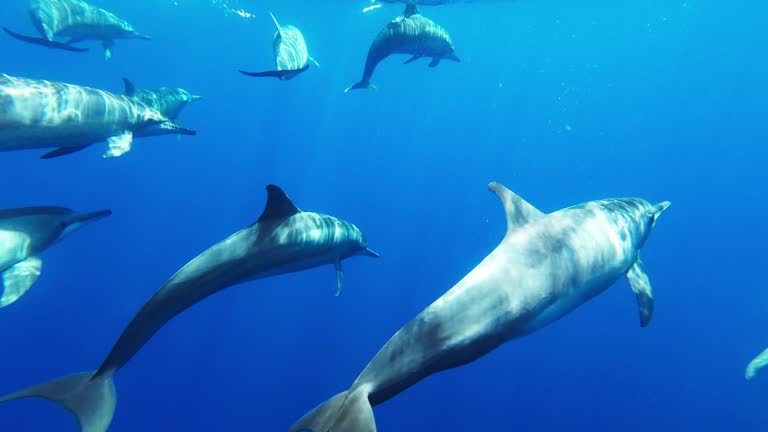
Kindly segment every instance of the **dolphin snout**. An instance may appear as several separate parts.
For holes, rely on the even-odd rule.
[[[149,41],[153,40],[152,37],[148,36],[148,35],[136,32],[134,34],[135,38],[145,40],[149,40]]]

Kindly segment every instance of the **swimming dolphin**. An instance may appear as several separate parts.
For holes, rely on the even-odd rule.
[[[110,209],[84,214],[63,207],[30,207],[16,209],[0,210],[0,307],[6,306],[14,302],[28,291],[41,274],[42,261],[37,255],[56,242],[89,222],[111,215]]]
[[[97,371],[68,376],[0,398],[0,402],[29,397],[42,397],[62,404],[78,418],[82,432],[105,432],[110,424],[115,408],[115,392],[112,376],[139,351],[164,324],[180,313],[209,296],[230,286],[260,278],[302,270],[326,264],[334,265],[337,272],[337,296],[342,291],[343,283],[342,260],[354,255],[379,256],[367,247],[366,239],[357,227],[335,217],[300,211],[277,186],[269,185],[267,204],[261,216],[256,222],[203,252],[184,266],[161,287],[145,304],[125,329]]]
[[[131,81],[123,77],[124,87],[125,89],[124,94],[137,100],[157,110],[163,115],[171,120],[175,120],[183,109],[191,102],[200,100],[202,96],[193,95],[186,90],[181,88],[176,88],[162,87],[154,89],[137,89]]]
[[[413,56],[404,63],[411,63],[423,57],[432,57],[429,67],[436,67],[442,59],[446,59],[461,62],[455,54],[451,38],[445,30],[433,21],[419,14],[415,4],[410,3],[406,7],[403,15],[396,18],[387,25],[378,35],[370,47],[361,80],[345,90],[347,92],[354,89],[375,88],[370,79],[379,62],[393,54],[409,54]]]
[[[114,39],[137,39],[152,40],[149,36],[137,32],[128,22],[105,10],[80,0],[31,0],[29,4],[29,13],[34,25],[42,37],[25,36],[4,28],[7,33],[13,37],[27,42],[53,48],[74,51],[87,51],[87,49],[75,47],[72,45],[82,41],[91,40],[101,41],[107,59],[111,58]],[[57,42],[55,38],[68,38],[67,42]]]
[[[507,341],[533,332],[559,319],[583,303],[604,291],[620,277],[626,275],[639,303],[642,327],[649,323],[653,309],[651,286],[638,256],[660,214],[670,205],[666,202],[653,206],[643,199],[631,198],[592,201],[546,215],[500,184],[492,183],[488,186],[500,199],[505,209],[508,229],[503,241],[476,267],[452,288],[395,334],[376,355],[348,390],[335,396],[308,413],[291,428],[290,432],[375,432],[376,428],[372,407],[391,398],[430,375],[474,361]]]
[[[319,65],[313,58],[309,56],[305,40],[300,30],[294,26],[290,25],[286,26],[281,26],[273,14],[269,12],[274,22],[277,29],[273,39],[273,50],[276,66],[276,70],[272,71],[258,72],[239,71],[245,75],[257,77],[275,77],[281,80],[289,80],[308,70],[310,60],[319,67]]]
[[[195,135],[194,131],[179,126],[154,109],[135,99],[91,88],[62,83],[13,77],[0,74],[0,151],[55,147],[57,149],[43,155],[44,159],[57,157],[76,152],[98,142],[107,141],[110,147],[103,157],[117,157],[130,150],[134,134],[142,136],[173,134]]]
[[[768,365],[768,349],[764,351],[750,362],[747,367],[745,374],[745,378],[748,380],[752,380],[756,376],[759,371]]]

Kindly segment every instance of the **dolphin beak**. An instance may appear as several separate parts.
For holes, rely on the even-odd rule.
[[[381,255],[369,248],[366,248],[363,252],[364,255],[375,258],[379,258],[380,256]]]
[[[183,127],[177,124],[167,121],[162,124],[162,129],[169,130],[181,135],[196,135],[196,131],[189,129]]]
[[[151,41],[152,39],[153,38],[149,36],[141,33],[135,32],[134,34],[135,38],[144,40],[148,40]]]
[[[195,101],[203,99],[202,98],[202,96],[196,95],[192,95],[191,97],[191,101]]]

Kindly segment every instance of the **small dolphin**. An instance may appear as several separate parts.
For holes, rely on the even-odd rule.
[[[300,30],[294,26],[290,25],[286,26],[281,26],[273,14],[269,12],[274,22],[277,29],[273,39],[273,50],[276,66],[276,70],[272,71],[258,72],[239,71],[245,75],[257,77],[275,77],[281,80],[290,80],[309,69],[309,61],[313,62],[319,67],[321,66],[309,55],[305,40]]]
[[[105,210],[84,214],[62,207],[32,207],[4,210],[0,210],[0,307],[6,306],[14,302],[24,294],[40,276],[42,261],[36,256],[56,242],[87,223],[111,215],[111,210]]]
[[[378,35],[369,49],[361,81],[346,89],[345,93],[352,89],[375,88],[370,79],[379,62],[393,54],[411,54],[411,58],[404,62],[405,64],[413,62],[423,57],[432,57],[429,67],[436,67],[442,59],[446,59],[461,62],[455,54],[451,38],[445,30],[433,21],[420,15],[415,4],[409,3],[406,7],[403,15],[396,18],[387,25]]]
[[[768,348],[749,363],[746,370],[745,375],[746,380],[752,380],[757,374],[762,369],[768,365]]]
[[[64,377],[0,398],[0,402],[29,397],[41,397],[62,404],[78,418],[82,432],[105,432],[109,426],[115,409],[115,392],[112,376],[134,356],[164,324],[183,311],[211,295],[233,285],[257,279],[306,269],[326,264],[334,264],[337,274],[337,296],[342,291],[343,283],[342,260],[355,255],[379,256],[368,248],[364,235],[352,224],[334,217],[299,210],[277,186],[269,185],[267,204],[262,214],[256,222],[203,252],[184,266],[161,287],[145,304],[125,329],[98,370]]]
[[[135,99],[91,88],[62,83],[13,77],[0,74],[0,151],[55,147],[57,149],[43,155],[44,160],[76,152],[98,142],[107,141],[110,147],[103,157],[117,157],[130,150],[134,134],[141,136],[172,134],[195,135],[194,131],[181,127],[162,115],[159,111]]]
[[[114,39],[137,39],[152,40],[149,36],[137,32],[128,22],[105,10],[80,0],[30,0],[29,7],[30,16],[41,37],[27,36],[16,33],[6,28],[3,29],[14,38],[27,42],[52,48],[82,52],[88,49],[72,46],[82,41],[91,40],[101,41],[107,59],[111,58]],[[67,42],[57,42],[55,38],[68,38]]]
[[[123,80],[125,89],[124,94],[129,97],[133,98],[157,110],[168,119],[175,120],[183,109],[191,102],[200,100],[202,96],[193,95],[186,90],[181,88],[176,88],[162,87],[154,89],[137,89],[131,81],[124,77]]]
[[[649,323],[653,309],[651,286],[638,256],[660,214],[669,206],[668,201],[654,206],[642,199],[629,198],[592,201],[546,215],[500,184],[492,183],[488,186],[500,198],[505,210],[508,228],[506,235],[496,249],[451,289],[396,333],[376,355],[349,389],[335,396],[308,413],[291,428],[290,432],[376,432],[372,407],[391,398],[432,374],[472,362],[509,340],[529,334],[557,320],[610,287],[619,277],[626,275],[639,303],[642,327]]]

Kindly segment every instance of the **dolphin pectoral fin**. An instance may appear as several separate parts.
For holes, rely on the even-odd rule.
[[[340,296],[343,290],[344,280],[343,269],[342,264],[340,259],[336,259],[334,264],[336,272],[337,278],[337,290],[335,295],[336,297]]]
[[[279,221],[301,212],[287,196],[281,188],[275,185],[267,185],[267,202],[263,211],[257,222],[275,221]]]
[[[495,193],[501,201],[506,213],[508,233],[509,232],[534,220],[541,218],[544,214],[519,196],[501,184],[496,182],[491,182],[488,186],[489,190]]]
[[[105,61],[111,59],[112,53],[112,49],[114,46],[114,40],[110,39],[107,39],[102,41],[102,45],[104,50],[105,57]]]
[[[453,53],[451,53],[443,58],[454,61],[460,63],[461,61],[461,59]]]
[[[30,289],[41,274],[42,261],[37,257],[33,256],[16,264],[8,269],[0,275],[0,307],[6,306],[14,302]]]
[[[768,349],[766,349],[749,363],[745,372],[745,380],[752,380],[756,376],[759,371],[768,365]]]
[[[654,308],[654,303],[651,285],[648,277],[644,270],[642,262],[639,257],[626,274],[631,287],[636,296],[639,308],[640,315],[641,327],[646,327],[651,320]]]
[[[420,58],[424,57],[421,55],[413,55],[413,56],[404,62],[403,64],[408,64],[420,59]]]
[[[130,97],[134,97],[136,90],[135,86],[130,80],[126,78],[122,78],[122,79],[124,83],[124,95]]]
[[[428,66],[431,68],[438,66],[441,60],[441,58],[439,57],[434,57]]]
[[[132,142],[133,135],[131,131],[126,131],[119,135],[111,137],[107,140],[109,148],[103,155],[104,158],[111,158],[118,157],[130,151]]]
[[[12,31],[7,28],[3,27],[3,29],[6,33],[15,38],[26,42],[43,46],[50,48],[59,49],[75,52],[83,52],[88,51],[88,48],[81,48],[72,46],[67,43],[63,43],[44,38],[40,38],[31,36],[27,36],[16,33]]]
[[[44,159],[48,159],[55,158],[77,152],[89,147],[89,144],[84,146],[70,147],[62,147],[44,154],[39,158]]]

